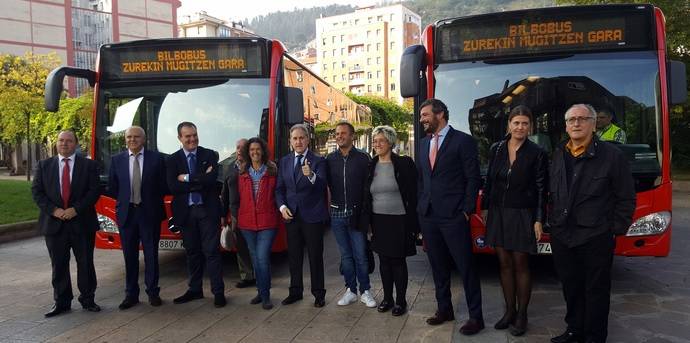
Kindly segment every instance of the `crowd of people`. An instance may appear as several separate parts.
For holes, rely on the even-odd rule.
[[[396,131],[387,125],[372,129],[373,158],[354,147],[355,127],[346,121],[335,126],[336,150],[323,158],[309,148],[309,128],[299,123],[290,129],[291,152],[274,163],[265,141],[257,137],[237,141],[236,159],[220,167],[218,153],[200,146],[196,125],[182,121],[176,129],[182,148],[169,156],[145,148],[145,131],[136,125],[125,130],[126,150],[111,159],[107,191],[117,202],[116,215],[125,263],[125,297],[119,307],[122,311],[139,304],[139,245],[143,246],[146,292],[151,306],[160,306],[158,256],[161,222],[166,218],[162,197],[172,193],[172,224],[180,228],[186,254],[189,281],[187,291],[172,302],[178,304],[203,298],[202,275],[208,274],[215,307],[227,305],[219,247],[220,226],[230,225],[237,237],[238,263],[243,277],[236,287],[256,286],[257,294],[249,302],[272,310],[270,250],[282,223],[286,229],[290,277],[289,294],[281,303],[285,306],[303,300],[303,258],[307,251],[314,307],[325,307],[323,237],[329,223],[341,255],[340,268],[346,290],[336,303],[342,307],[359,301],[368,307],[400,317],[408,311],[406,296],[408,277],[406,257],[417,254],[417,238],[423,237],[434,280],[437,311],[425,320],[428,325],[441,325],[456,318],[451,298],[451,271],[456,268],[462,279],[468,316],[459,333],[472,336],[485,328],[480,281],[473,259],[470,219],[485,222],[487,244],[496,250],[506,311],[493,327],[521,337],[528,329],[527,311],[531,294],[529,260],[548,224],[555,266],[562,284],[566,306],[566,330],[551,342],[605,342],[607,335],[612,261],[616,235],[624,234],[631,222],[635,204],[634,182],[625,156],[604,138],[625,143],[625,133],[611,123],[610,112],[575,103],[564,113],[568,140],[555,147],[550,160],[545,150],[528,139],[535,121],[528,106],[515,106],[508,116],[506,137],[491,147],[480,212],[476,208],[481,182],[477,145],[473,137],[449,126],[449,109],[438,99],[429,99],[420,104],[420,124],[427,136],[421,140],[415,160],[395,153]],[[54,305],[44,316],[50,317],[70,311],[73,296],[69,270],[70,248],[77,261],[79,301],[86,311],[98,312],[101,308],[95,303],[96,273],[93,262],[94,234],[99,227],[94,206],[100,195],[98,164],[75,153],[77,142],[73,131],[59,132],[56,156],[39,162],[31,191],[41,211],[39,222],[51,258]],[[371,290],[372,251],[378,254],[383,297],[378,304]]]

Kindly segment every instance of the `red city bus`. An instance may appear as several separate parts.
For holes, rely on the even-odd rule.
[[[218,151],[221,168],[235,160],[235,143],[238,139],[259,136],[267,141],[272,160],[289,152],[289,127],[297,123],[317,124],[321,120],[335,117],[356,120],[357,105],[342,93],[332,87],[286,53],[285,47],[278,41],[254,37],[250,38],[207,38],[155,39],[103,45],[100,49],[95,71],[61,66],[50,73],[46,85],[46,110],[57,111],[65,75],[85,79],[95,89],[90,157],[100,163],[102,184],[106,185],[111,156],[125,149],[124,130],[131,125],[139,125],[146,130],[146,147],[167,154],[172,153],[180,148],[176,128],[181,121],[193,121],[199,130],[200,145]],[[115,199],[102,195],[96,206],[101,227],[96,236],[96,247],[106,249],[121,249],[118,229],[115,223]],[[181,235],[170,231],[167,220],[161,223],[160,249],[168,250],[183,249]],[[272,251],[285,251],[287,246],[284,227],[280,229]],[[166,197],[166,212],[170,215],[170,197]]]
[[[616,254],[628,256],[667,256],[670,251],[672,199],[671,176],[671,147],[669,135],[669,105],[684,103],[687,96],[684,63],[667,60],[664,16],[660,10],[650,5],[609,5],[533,9],[446,19],[428,26],[423,33],[423,45],[407,47],[401,59],[401,95],[414,98],[416,105],[428,98],[437,98],[448,104],[451,126],[474,136],[477,141],[482,175],[486,173],[488,152],[491,145],[505,137],[508,113],[515,105],[526,105],[532,109],[535,119],[532,140],[550,152],[556,144],[566,139],[564,113],[571,104],[588,103],[598,109],[609,109],[613,114],[615,124],[625,130],[627,141],[617,146],[628,156],[635,182],[638,203],[633,222],[626,235],[617,238]],[[493,252],[485,243],[485,228],[480,216],[479,211],[470,218],[474,252],[487,253]],[[538,244],[539,253],[550,254],[550,239],[547,233]],[[418,123],[419,109],[415,105],[415,130],[417,143],[424,134]]]

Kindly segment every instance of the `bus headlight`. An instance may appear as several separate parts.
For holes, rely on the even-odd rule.
[[[663,211],[650,214],[640,218],[633,223],[629,228],[626,236],[638,236],[659,234],[664,232],[669,226],[671,222],[671,213],[668,211]]]
[[[97,215],[100,228],[101,231],[108,233],[119,233],[119,230],[117,225],[114,220],[106,216],[99,214]]]

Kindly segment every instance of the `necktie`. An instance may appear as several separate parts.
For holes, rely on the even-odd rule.
[[[133,168],[132,173],[131,188],[132,186],[131,193],[131,197],[130,202],[136,204],[141,204],[141,182],[142,184],[141,175],[141,170],[139,162],[139,157],[142,153],[138,153],[134,155]]]
[[[190,153],[188,156],[189,160],[188,164],[189,170],[189,175],[190,179],[196,172],[196,157],[194,153]],[[191,192],[190,194],[192,205],[196,205],[201,203],[201,194],[197,192]]]
[[[64,167],[63,168],[61,187],[61,193],[63,201],[63,208],[67,210],[71,192],[70,175],[69,158],[63,158]]]
[[[429,156],[429,160],[431,168],[433,171],[438,151],[438,142],[439,136],[437,133],[432,139],[432,143],[431,150]]]
[[[300,154],[296,156],[296,163],[294,169],[294,175],[295,181],[298,180],[299,177],[302,173],[301,168],[302,170],[302,160],[304,156]]]

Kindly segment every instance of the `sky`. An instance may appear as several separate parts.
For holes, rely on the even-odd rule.
[[[345,5],[366,6],[376,4],[376,0],[301,0],[297,1],[285,0],[185,0],[181,0],[182,5],[178,10],[178,17],[184,15],[204,10],[210,15],[225,20],[230,19],[235,20],[250,19],[256,16],[278,11],[288,11],[297,8],[309,8],[317,6],[325,6],[336,3]]]

